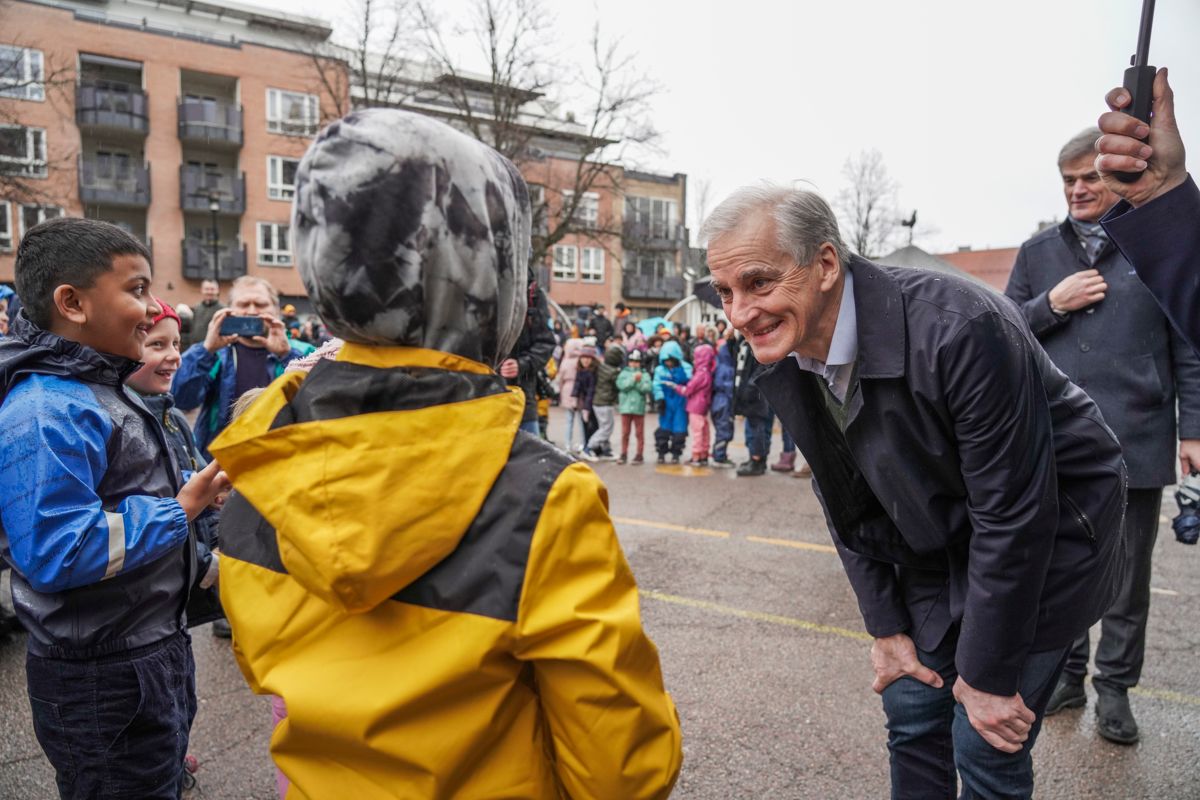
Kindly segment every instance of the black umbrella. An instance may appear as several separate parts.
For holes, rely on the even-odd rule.
[[[712,280],[711,275],[702,278],[696,281],[693,286],[693,294],[699,299],[718,309],[723,309],[723,304],[715,289],[712,285]]]

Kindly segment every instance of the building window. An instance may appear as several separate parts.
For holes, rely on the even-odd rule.
[[[625,262],[628,271],[657,283],[661,283],[666,278],[676,273],[673,254],[649,251],[626,251]]]
[[[560,280],[573,281],[577,280],[577,269],[578,249],[573,246],[554,246],[553,251],[554,264],[552,276],[554,280]]]
[[[10,125],[0,125],[0,172],[31,177],[46,177],[47,170],[45,129]]]
[[[54,206],[28,205],[21,205],[21,228],[20,232],[22,236],[31,228],[46,220],[62,217],[62,209]]]
[[[0,45],[0,97],[17,99],[41,101],[45,99],[44,80],[44,61],[42,51],[8,45]]]
[[[268,156],[268,198],[279,200],[289,200],[293,198],[295,193],[295,178],[299,163],[298,159],[275,156]]]
[[[0,251],[11,251],[13,247],[13,242],[11,216],[11,207],[9,202],[0,200]]]
[[[584,247],[582,251],[582,257],[580,267],[580,274],[582,282],[589,283],[604,283],[605,252],[602,248]]]
[[[572,224],[578,228],[593,229],[598,226],[599,198],[597,193],[587,192],[582,195],[571,219]],[[575,192],[567,190],[563,192],[563,209],[569,208]]]
[[[267,110],[268,130],[272,132],[293,135],[311,136],[317,132],[318,120],[318,101],[315,95],[293,92],[277,89],[267,89]]]
[[[656,198],[631,196],[626,198],[626,223],[635,226],[635,234],[642,238],[665,239],[673,239],[676,219],[676,203],[672,200]]]
[[[257,263],[261,265],[280,266],[290,266],[292,262],[292,254],[290,248],[289,226],[285,224],[259,222],[258,227],[258,245]]]

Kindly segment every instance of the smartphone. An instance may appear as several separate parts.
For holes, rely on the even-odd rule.
[[[245,337],[266,336],[266,322],[259,317],[231,316],[224,317],[219,330],[221,336],[235,335]]]

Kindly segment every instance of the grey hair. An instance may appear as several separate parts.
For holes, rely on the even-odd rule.
[[[1082,131],[1070,139],[1060,150],[1057,163],[1060,168],[1068,162],[1076,160],[1084,156],[1095,156],[1095,143],[1102,133],[1098,127],[1093,126]]]
[[[834,247],[841,263],[845,265],[850,260],[850,251],[842,239],[835,214],[827,202],[817,192],[765,183],[758,185],[741,187],[720,203],[701,225],[699,235],[701,243],[707,243],[738,228],[757,211],[771,211],[777,224],[778,245],[800,265],[809,265],[817,256],[822,244],[828,243]]]

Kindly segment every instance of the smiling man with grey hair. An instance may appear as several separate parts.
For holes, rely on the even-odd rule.
[[[1113,598],[1122,562],[1125,470],[1119,445],[1092,401],[1049,361],[1014,304],[985,288],[941,274],[879,266],[847,253],[831,208],[814,192],[763,185],[740,190],[720,205],[702,227],[714,284],[732,324],[748,338],[758,361],[775,364],[757,382],[811,466],[816,490],[873,643],[872,659],[888,722],[893,798],[955,798],[958,769],[965,797],[1031,797],[1034,788],[1030,750],[1070,643],[1100,617]]]

